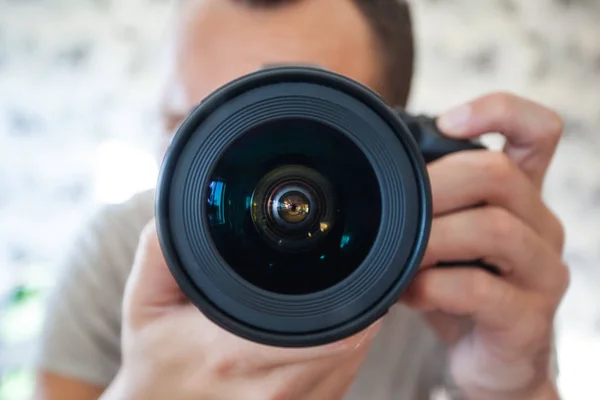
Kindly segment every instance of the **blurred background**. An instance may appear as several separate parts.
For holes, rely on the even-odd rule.
[[[157,170],[152,153],[158,136],[156,101],[161,84],[164,46],[174,3],[169,0],[0,0],[0,400],[21,400],[29,396],[33,379],[31,364],[47,291],[54,283],[58,263],[71,237],[90,212],[101,204],[122,202],[136,192],[153,186]],[[557,324],[561,390],[565,399],[599,399],[600,343],[600,97],[600,0],[413,0],[419,54],[418,73],[410,107],[414,111],[436,113],[491,90],[507,90],[539,101],[560,111],[566,122],[565,136],[547,181],[545,196],[552,208],[560,215],[567,228],[566,259],[572,270],[572,285],[560,311]]]

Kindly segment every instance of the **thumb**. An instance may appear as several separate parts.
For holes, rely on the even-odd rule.
[[[131,308],[131,311],[142,308],[162,308],[181,304],[186,298],[170,272],[162,253],[156,230],[155,221],[151,220],[142,231],[132,270],[128,279],[125,291],[125,306]]]
[[[538,188],[542,187],[544,177],[562,134],[563,124],[561,117],[554,111],[532,101],[508,93],[497,93],[474,100],[470,103],[451,110],[443,115],[438,120],[438,127],[449,136],[463,139],[472,138],[490,132],[499,132],[506,138],[505,152],[513,160]]]

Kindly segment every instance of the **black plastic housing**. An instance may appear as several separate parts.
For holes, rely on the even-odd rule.
[[[410,283],[421,262],[428,240],[432,217],[431,195],[426,163],[451,152],[480,148],[477,144],[445,138],[436,130],[434,119],[412,116],[389,107],[375,92],[348,78],[319,68],[286,66],[261,70],[231,82],[207,97],[188,117],[178,130],[166,155],[161,170],[156,193],[156,217],[159,240],[169,268],[184,293],[209,319],[234,334],[259,343],[285,347],[305,347],[325,344],[345,338],[365,329],[384,315]],[[331,126],[351,139],[368,159],[377,178],[381,193],[381,221],[375,242],[365,260],[348,278],[322,291],[299,295],[288,295],[266,291],[244,280],[229,267],[211,239],[206,213],[209,178],[221,156],[234,141],[251,129],[271,120],[289,116],[312,119]]]

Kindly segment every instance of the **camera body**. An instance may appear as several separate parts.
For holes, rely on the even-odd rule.
[[[156,222],[162,250],[173,276],[188,298],[210,319],[228,331],[252,341],[275,346],[294,347],[315,346],[339,340],[363,330],[385,314],[408,285],[419,267],[427,244],[432,218],[431,193],[425,164],[452,152],[483,148],[476,143],[445,138],[437,129],[434,119],[392,109],[375,92],[348,78],[319,68],[296,66],[266,68],[238,79],[218,89],[193,110],[176,134],[162,164],[156,195]]]

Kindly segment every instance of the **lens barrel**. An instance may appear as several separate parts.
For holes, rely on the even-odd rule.
[[[377,94],[353,80],[319,68],[290,66],[265,69],[235,80],[214,92],[192,111],[175,136],[162,164],[156,195],[156,217],[159,239],[168,267],[185,294],[208,318],[228,331],[252,341],[275,346],[298,347],[321,345],[342,339],[363,330],[385,314],[404,291],[417,270],[426,247],[431,221],[431,197],[425,162],[405,123]]]

